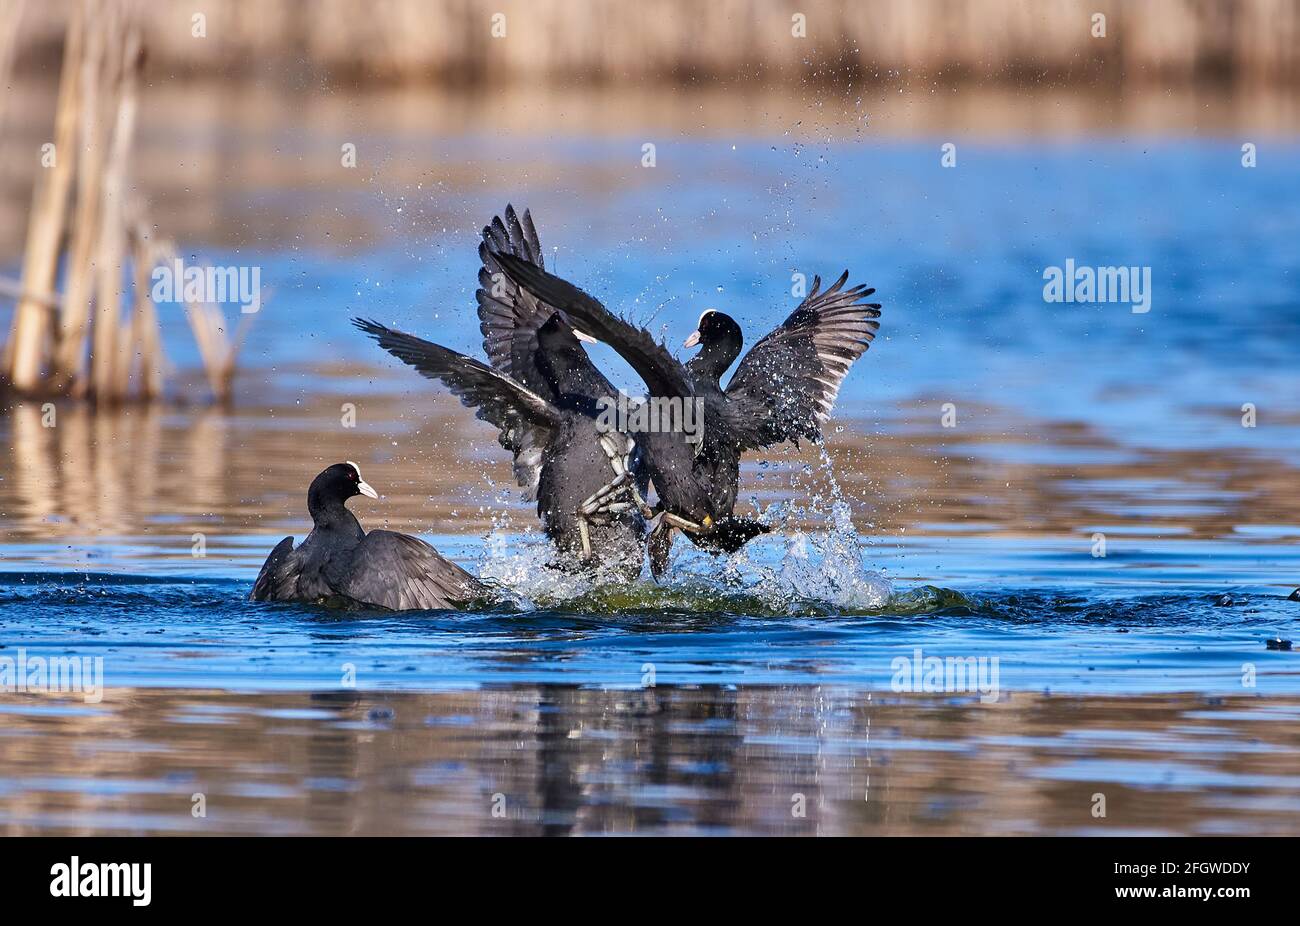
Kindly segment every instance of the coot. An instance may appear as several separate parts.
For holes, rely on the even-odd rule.
[[[542,387],[538,392],[475,359],[370,320],[354,319],[353,324],[376,340],[382,347],[429,378],[441,380],[466,406],[477,408],[477,416],[498,428],[500,444],[514,455],[517,480],[535,493],[538,513],[548,536],[565,556],[559,564],[580,568],[597,565],[628,581],[639,576],[644,558],[646,479],[637,444],[622,433],[603,427],[598,400],[590,395],[589,360],[569,325],[555,312],[535,333],[537,356],[528,363]]]
[[[332,464],[314,479],[308,491],[308,510],[315,526],[305,540],[295,549],[292,537],[286,537],[272,550],[257,578],[249,598],[258,601],[293,601],[378,607],[391,610],[446,609],[489,596],[489,589],[467,572],[439,555],[431,545],[413,536],[385,530],[365,532],[345,502],[356,494],[378,499],[376,491],[363,480],[355,462]]]
[[[840,387],[853,362],[867,350],[879,327],[880,305],[863,301],[876,291],[861,285],[845,289],[848,271],[824,292],[817,276],[808,295],[782,324],[764,337],[742,359],[725,390],[720,378],[740,354],[744,339],[739,325],[723,312],[705,312],[687,346],[701,345],[701,353],[683,365],[646,331],[618,318],[590,295],[540,267],[502,253],[497,260],[511,278],[538,299],[562,311],[572,324],[613,347],[639,373],[653,396],[699,398],[704,404],[704,438],[694,446],[683,440],[637,438],[645,447],[653,481],[667,515],[656,527],[651,542],[651,567],[662,570],[674,527],[683,529],[694,542],[706,549],[728,552],[757,534],[756,522],[732,517],[738,486],[740,453],[786,441],[821,440],[821,424],[828,418]]]

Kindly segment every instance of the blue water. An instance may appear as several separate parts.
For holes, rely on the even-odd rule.
[[[947,555],[924,549],[881,554],[879,562],[912,573],[939,575],[946,585],[866,573],[887,592],[884,600],[836,598],[835,590],[799,596],[798,579],[756,587],[752,575],[781,573],[771,546],[749,553],[742,578],[711,578],[701,556],[697,571],[679,568],[675,583],[589,590],[560,599],[535,592],[536,602],[518,594],[481,613],[344,612],[311,606],[254,604],[244,601],[260,550],[251,542],[228,562],[219,555],[200,576],[174,560],[156,576],[110,572],[13,572],[0,575],[0,629],[8,651],[103,657],[106,685],[216,687],[244,690],[325,689],[347,684],[366,689],[427,690],[529,682],[616,688],[641,686],[650,670],[659,685],[834,684],[897,693],[896,658],[927,656],[993,659],[1000,689],[1088,694],[1176,692],[1300,694],[1300,660],[1296,653],[1268,648],[1267,640],[1300,638],[1300,604],[1264,582],[1257,558],[1206,545],[1190,549],[1183,560],[1132,553],[1107,563],[1081,567],[1071,554],[1027,544],[995,561],[1013,575],[992,575],[994,559],[980,556],[988,541],[953,541]],[[434,536],[436,545],[474,569],[473,541]]]
[[[1300,329],[1300,218],[1296,143],[1272,143],[1256,169],[1242,168],[1237,142],[1197,140],[961,145],[958,168],[939,167],[938,143],[843,141],[806,145],[676,139],[652,170],[638,167],[631,140],[517,144],[509,160],[557,161],[571,169],[540,171],[535,190],[495,190],[472,196],[406,190],[347,200],[395,236],[374,248],[360,241],[347,258],[293,250],[259,254],[275,301],[252,348],[268,365],[342,357],[373,360],[373,351],[346,324],[347,316],[362,311],[413,329],[436,330],[448,347],[475,352],[480,340],[472,314],[478,228],[507,201],[531,207],[552,265],[623,313],[665,330],[674,349],[706,306],[729,311],[753,337],[778,323],[793,307],[791,274],[835,278],[843,268],[877,288],[884,307],[880,342],[840,395],[841,411],[874,418],[894,403],[924,396],[959,404],[993,403],[1037,418],[1089,422],[1111,437],[1157,446],[1267,448],[1294,463],[1300,444],[1300,394],[1294,348]],[[1150,266],[1154,287],[1149,313],[1135,315],[1126,304],[1045,304],[1043,270],[1072,258],[1079,265]],[[433,203],[464,215],[463,223],[434,236],[409,234],[408,221]],[[620,184],[596,198],[583,187],[583,169],[595,163],[612,170]],[[1247,433],[1237,421],[1242,402],[1255,402],[1268,425]],[[618,385],[638,386],[612,352],[597,349],[604,365],[625,372]],[[433,161],[465,156],[452,142]]]
[[[216,264],[257,262],[271,295],[245,352],[238,403],[284,413],[326,396],[331,402],[396,393],[409,410],[405,421],[365,421],[367,434],[404,434],[427,406],[432,387],[386,361],[347,325],[351,314],[373,315],[472,354],[480,351],[474,300],[477,228],[508,201],[532,208],[551,265],[622,312],[663,332],[674,350],[705,306],[735,314],[753,340],[791,310],[794,272],[872,283],[884,305],[881,335],[844,384],[836,414],[866,453],[852,495],[860,549],[846,562],[881,599],[844,597],[810,580],[754,591],[753,575],[789,569],[788,531],[711,578],[709,563],[682,570],[665,591],[645,582],[626,597],[540,598],[515,588],[511,603],[485,614],[346,614],[243,600],[264,553],[281,534],[306,528],[280,510],[261,530],[222,529],[221,547],[200,565],[154,538],[100,522],[80,533],[22,537],[0,550],[0,640],[7,649],[103,655],[109,684],[264,689],[337,687],[349,663],[361,688],[459,688],[532,681],[599,687],[639,686],[649,664],[662,684],[768,685],[827,682],[888,690],[893,659],[913,653],[998,658],[1003,688],[1112,693],[1171,691],[1300,693],[1297,655],[1265,648],[1267,638],[1300,638],[1300,604],[1284,597],[1300,580],[1300,516],[1278,484],[1294,486],[1300,459],[1300,220],[1299,145],[1268,144],[1256,169],[1241,168],[1237,141],[962,144],[957,169],[939,167],[939,140],[903,144],[858,136],[812,142],[672,138],[660,143],[658,168],[639,168],[639,141],[522,139],[505,154],[486,140],[374,140],[379,163],[415,158],[481,161],[486,183],[471,192],[385,186],[382,166],[364,193],[230,191],[231,209],[294,209],[313,196],[384,232],[322,249],[251,237],[240,249],[186,242]],[[891,441],[938,465],[975,467],[956,495],[988,518],[936,509],[881,537],[873,533],[874,492],[912,472],[871,472],[873,448]],[[1150,266],[1152,309],[1043,302],[1043,268],[1073,259],[1080,264]],[[301,486],[320,468],[310,442],[326,428],[285,415],[259,427],[303,428]],[[431,538],[473,569],[490,557],[482,534]],[[502,189],[490,168],[498,158],[541,164],[526,188]],[[244,490],[212,505],[213,531],[266,500]],[[1050,484],[1047,507],[1011,514],[1020,480]],[[230,460],[253,466],[242,429],[259,428],[236,415],[226,420]],[[168,353],[182,367],[195,359],[182,323],[168,319]],[[593,353],[623,387],[639,388],[625,364],[603,347]],[[319,366],[343,361],[384,368],[363,376],[324,375]],[[1104,531],[1112,548],[1103,560],[1088,555],[1089,536]],[[431,232],[420,219],[427,210],[462,217]],[[951,444],[938,424],[944,402],[957,407]],[[1241,426],[1242,403],[1258,406],[1258,427]],[[488,429],[473,431],[485,454],[499,453]],[[598,169],[606,180],[596,192],[586,181]]]

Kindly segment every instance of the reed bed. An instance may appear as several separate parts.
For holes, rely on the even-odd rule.
[[[191,73],[236,78],[270,67],[317,72],[358,82],[437,80],[471,84],[504,81],[570,80],[620,82],[653,78],[695,82],[719,79],[783,82],[807,79],[881,81],[911,74],[984,81],[1151,82],[1203,79],[1290,84],[1300,80],[1300,0],[741,0],[382,0],[204,0],[153,0],[142,29],[161,74]],[[55,55],[72,0],[56,0],[32,6],[22,46],[33,64]],[[792,16],[806,16],[806,38],[792,36]],[[1093,36],[1093,14],[1106,15],[1106,37]],[[196,36],[195,14],[203,15],[202,36]]]
[[[3,385],[18,395],[87,398],[103,404],[162,398],[166,368],[158,312],[152,298],[152,269],[174,254],[175,246],[153,234],[143,199],[132,193],[129,179],[144,47],[137,6],[129,3],[85,0],[74,8],[66,24],[52,147],[42,151],[43,168],[35,182],[20,281],[0,279],[0,293],[15,300],[11,331],[3,352]],[[186,310],[215,398],[229,399],[239,341],[228,342],[219,306],[186,304]]]

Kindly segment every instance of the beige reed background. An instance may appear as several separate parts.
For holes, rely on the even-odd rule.
[[[1117,82],[1210,80],[1289,84],[1300,80],[1300,0],[706,0],[190,0],[152,0],[141,5],[152,69],[161,74],[257,75],[269,69],[300,69],[358,81],[412,81],[430,79],[469,83],[573,79],[619,82],[661,77],[685,81],[734,78],[761,83],[803,79],[885,81],[912,76],[973,80],[1092,82],[1102,78]],[[16,63],[20,72],[56,62],[72,0],[0,0],[0,17],[22,15]],[[798,12],[807,17],[807,39],[791,38],[791,17]],[[1098,11],[1107,17],[1105,39],[1093,38],[1091,18]],[[491,37],[491,17],[505,14],[506,41]],[[192,37],[192,16],[205,16],[206,38]]]

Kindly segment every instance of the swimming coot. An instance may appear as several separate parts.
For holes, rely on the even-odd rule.
[[[441,557],[431,545],[413,536],[384,530],[365,532],[345,501],[357,495],[378,499],[377,493],[363,479],[355,462],[333,464],[313,479],[308,492],[308,508],[314,527],[302,544],[295,548],[292,537],[285,537],[270,553],[256,580],[250,598],[257,601],[292,601],[373,606],[391,610],[446,609],[488,596],[488,588],[463,569]]]
[[[725,390],[720,378],[740,354],[744,339],[739,324],[722,312],[706,311],[686,346],[700,345],[701,352],[684,365],[648,333],[609,312],[600,302],[568,282],[530,263],[501,254],[498,261],[508,275],[534,296],[563,312],[572,324],[613,347],[638,372],[652,395],[703,401],[703,442],[692,447],[683,440],[650,440],[641,435],[655,487],[669,516],[659,523],[651,540],[651,566],[665,561],[672,528],[678,527],[704,549],[727,552],[755,536],[754,522],[732,517],[738,486],[740,453],[787,441],[821,441],[821,425],[828,418],[843,380],[854,361],[866,351],[879,328],[880,304],[863,301],[876,291],[861,285],[845,289],[847,271],[824,292],[817,276],[809,294],[783,323],[759,341],[741,361]],[[691,479],[684,478],[689,454]],[[708,497],[704,502],[698,494],[702,486]]]

